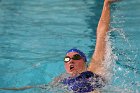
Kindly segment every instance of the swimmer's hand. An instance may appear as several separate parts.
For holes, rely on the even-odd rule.
[[[111,3],[120,1],[122,0],[104,0],[104,2],[109,3]]]

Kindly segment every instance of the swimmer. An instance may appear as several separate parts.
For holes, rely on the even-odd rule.
[[[62,82],[64,84],[69,87],[67,88],[69,89],[75,93],[93,92],[98,92],[97,90],[100,88],[104,87],[106,81],[104,75],[105,77],[106,70],[104,66],[104,61],[105,49],[106,43],[105,39],[109,30],[110,20],[110,4],[116,0],[104,0],[104,3],[102,12],[98,25],[96,34],[97,34],[95,50],[92,56],[89,66],[87,67],[86,63],[87,61],[86,57],[84,53],[77,49],[72,49],[68,50],[64,59],[64,63],[65,67],[67,73],[71,75],[69,78],[65,78]]]
[[[84,93],[88,92],[99,93],[98,89],[104,87],[106,82],[104,74],[106,73],[106,70],[104,66],[104,59],[106,42],[105,39],[109,30],[110,20],[110,5],[113,1],[114,2],[118,0],[104,0],[104,3],[102,13],[97,27],[96,38],[96,43],[95,50],[91,58],[91,60],[88,66],[88,68],[86,63],[87,61],[87,59],[84,53],[79,50],[74,48],[69,50],[66,52],[66,56],[64,58],[64,65],[67,73],[70,74],[70,77],[62,79],[60,75],[60,77],[55,79],[55,82],[58,82],[62,83],[62,84],[67,86],[69,90],[75,93]],[[18,88],[0,88],[0,90],[23,90],[33,88],[37,88],[32,86],[26,86],[28,87]],[[52,83],[53,85],[54,83],[54,82]]]

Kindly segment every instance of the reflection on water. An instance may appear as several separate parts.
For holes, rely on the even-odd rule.
[[[65,72],[63,65],[63,58],[65,54],[66,50],[71,48],[76,47],[80,49],[85,52],[89,59],[90,58],[95,46],[96,30],[97,24],[101,13],[103,2],[92,0],[78,0],[74,1],[64,0],[42,0],[38,1],[36,0],[32,1],[26,0],[18,1],[20,0],[1,0],[0,3],[0,72],[0,87],[16,87],[30,85],[35,85],[46,84],[51,81],[55,77]],[[112,8],[111,34],[110,39],[113,45],[112,44],[113,54],[114,52],[119,59],[114,63],[113,72],[112,71],[113,77],[111,82],[110,80],[110,85],[102,91],[109,91],[111,85],[114,90],[118,90],[122,91],[129,88],[132,92],[140,91],[139,85],[140,83],[139,76],[140,72],[139,67],[140,65],[138,56],[140,55],[138,47],[139,45],[139,28],[138,24],[140,19],[139,16],[139,5],[138,0],[134,1],[129,1],[129,3],[125,1],[120,2],[112,5],[111,10]],[[30,89],[32,90],[23,91],[23,93],[28,93],[32,92],[37,93],[41,91],[44,92],[44,90],[36,89]]]

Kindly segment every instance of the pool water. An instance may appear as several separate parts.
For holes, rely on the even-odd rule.
[[[103,0],[99,1],[100,0],[33,0],[35,1],[27,0],[0,0],[0,87],[20,87],[29,85],[34,86],[38,85],[47,84],[53,80],[56,77],[65,72],[63,60],[64,55],[67,50],[74,47],[84,51],[87,56],[89,61],[95,46],[96,34],[96,29],[100,15],[102,10]],[[128,0],[123,0],[120,2],[112,4],[111,9],[111,31],[110,36],[111,48],[108,50],[112,50],[114,56],[112,60],[113,63],[111,73],[111,79],[107,87],[102,91],[109,93],[139,93],[140,91],[140,61],[139,57],[140,53],[140,42],[139,40],[140,28],[139,24],[140,20],[140,12],[139,7],[140,1],[136,0],[126,1]],[[0,90],[0,93],[57,93],[55,92],[50,92],[47,90],[34,88],[29,90],[19,91],[6,91]]]

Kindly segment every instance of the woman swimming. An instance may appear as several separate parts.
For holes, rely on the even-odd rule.
[[[100,88],[104,87],[106,82],[104,74],[106,73],[106,70],[104,66],[104,62],[105,48],[106,44],[105,39],[109,30],[110,20],[110,4],[117,0],[104,0],[104,3],[102,12],[98,25],[96,34],[97,38],[96,39],[96,43],[95,50],[92,56],[89,66],[87,68],[86,61],[87,61],[86,57],[84,53],[77,49],[72,49],[68,50],[64,59],[64,63],[65,67],[67,73],[70,74],[70,77],[66,78],[57,78],[57,82],[59,82],[68,87],[68,89],[75,93],[93,92],[94,92]],[[2,90],[23,90],[31,88],[36,88],[32,86],[26,86],[28,87],[16,88],[0,88]],[[41,88],[40,86],[39,88]]]
[[[106,71],[105,67],[103,61],[104,63],[105,48],[106,44],[105,40],[108,30],[109,32],[110,16],[110,4],[115,0],[104,0],[104,3],[102,12],[98,25],[96,34],[97,34],[95,50],[92,56],[90,63],[88,67],[86,65],[86,61],[87,61],[86,57],[84,53],[77,49],[70,49],[66,54],[64,61],[66,72],[70,74],[71,76],[67,78],[66,78],[61,82],[69,87],[67,88],[71,90],[75,93],[91,92],[96,90],[105,86],[105,79],[104,75]]]

